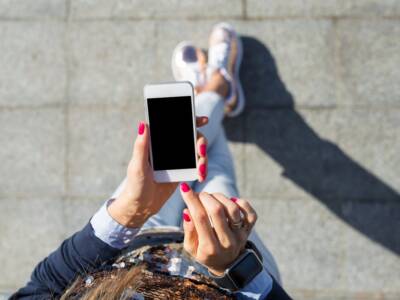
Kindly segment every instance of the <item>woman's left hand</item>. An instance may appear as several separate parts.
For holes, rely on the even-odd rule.
[[[149,162],[149,147],[150,137],[147,123],[141,122],[138,128],[138,134],[135,141],[133,152],[127,171],[127,181],[121,193],[113,203],[108,207],[108,211],[115,221],[123,225],[129,227],[140,227],[145,223],[148,218],[157,213],[173,193],[178,186],[178,182],[160,183],[154,182],[152,168]],[[200,182],[204,181],[207,175],[207,155],[206,151],[207,145],[207,139],[198,132],[197,136],[198,168],[198,177]],[[208,117],[196,117],[197,128],[208,124]]]
[[[257,214],[248,201],[242,199],[232,198],[230,199],[220,193],[210,194],[203,192],[198,194],[191,190],[187,184],[183,183],[181,186],[181,194],[188,208],[183,211],[184,227],[184,249],[190,254],[199,262],[207,267],[214,275],[222,275],[227,268],[236,260],[243,250],[246,244],[249,235],[257,219]]]

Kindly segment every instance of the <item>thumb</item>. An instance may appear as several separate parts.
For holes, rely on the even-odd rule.
[[[135,167],[139,168],[137,169],[145,170],[149,163],[149,132],[147,124],[143,122],[140,122],[138,126],[138,134],[135,141],[133,151],[132,159],[134,163]]]
[[[198,243],[197,231],[196,230],[189,211],[187,208],[185,208],[182,215],[183,219],[184,239],[184,248],[188,253],[194,257],[196,256],[197,249]]]

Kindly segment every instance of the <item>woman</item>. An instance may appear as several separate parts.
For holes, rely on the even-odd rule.
[[[232,161],[221,124],[224,115],[237,116],[244,108],[244,99],[238,75],[241,58],[241,43],[234,30],[228,24],[217,24],[211,32],[208,63],[202,51],[188,43],[179,44],[174,52],[172,66],[176,80],[190,80],[196,88],[196,113],[204,117],[197,117],[197,125],[202,128],[197,140],[199,173],[199,180],[191,186],[181,182],[179,189],[177,183],[157,183],[153,181],[151,167],[148,160],[149,136],[147,124],[143,122],[139,124],[132,157],[128,167],[127,177],[114,194],[94,216],[84,229],[62,243],[59,249],[51,254],[36,267],[28,284],[13,295],[12,299],[46,299],[50,298],[83,299],[198,299],[202,298],[219,299],[290,299],[279,285],[279,275],[272,257],[252,230],[258,216],[248,201],[238,198]],[[184,236],[179,236],[179,232],[171,230],[154,234],[148,232],[149,228],[167,226],[180,227],[183,219]]]

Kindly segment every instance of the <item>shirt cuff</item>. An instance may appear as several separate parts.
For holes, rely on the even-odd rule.
[[[265,299],[271,290],[272,288],[273,282],[272,278],[268,272],[264,268],[263,271],[258,274],[251,282],[242,289],[235,293],[238,299],[254,299],[258,300],[261,299]]]
[[[94,235],[102,241],[112,247],[118,249],[122,249],[128,247],[133,240],[135,236],[141,228],[129,228],[124,226],[120,224],[112,218],[108,212],[107,207],[111,204],[114,199],[106,201],[106,202],[97,212],[92,218],[90,222],[92,226],[94,231]]]

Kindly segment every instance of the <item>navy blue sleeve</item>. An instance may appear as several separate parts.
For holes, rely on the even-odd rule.
[[[59,298],[67,287],[72,284],[75,279],[78,275],[84,275],[92,272],[99,268],[102,264],[117,257],[122,251],[114,248],[105,243],[95,236],[90,222],[83,229],[64,241],[59,248],[38,264],[35,268],[27,285],[16,292],[10,299],[50,299]]]
[[[292,300],[292,299],[283,289],[276,280],[272,277],[273,279],[273,285],[271,290],[265,299],[266,300]]]

